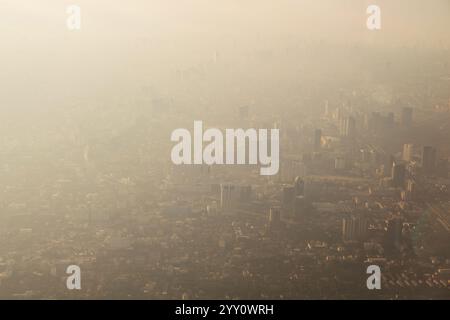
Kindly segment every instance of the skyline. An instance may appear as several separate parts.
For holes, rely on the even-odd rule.
[[[438,0],[428,3],[413,1],[251,0],[112,1],[2,0],[0,8],[0,299],[33,299],[256,300],[268,300],[259,310],[272,310],[270,300],[426,300],[450,299],[450,1]],[[216,310],[207,304],[189,310],[180,305],[178,311],[212,315]],[[370,5],[379,5],[381,16],[367,11]]]

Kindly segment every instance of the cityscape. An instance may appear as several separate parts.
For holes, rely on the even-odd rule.
[[[46,37],[42,45],[32,44],[21,28],[15,48],[4,53],[12,65],[5,65],[0,94],[0,299],[175,299],[180,300],[303,299],[450,299],[450,45],[425,34],[423,39],[402,41],[365,30],[365,10],[359,32],[339,41],[337,34],[315,35],[296,35],[288,21],[285,27],[268,27],[268,31],[215,29],[208,34],[199,33],[210,20],[197,20],[178,43],[178,30],[160,28],[147,38],[140,33],[129,40],[129,29],[117,34],[119,41],[89,35],[82,40],[84,29],[68,40],[60,30],[48,38],[63,46],[57,50]],[[190,164],[173,162],[171,133],[178,128],[192,129],[195,121],[202,121],[203,129],[279,130],[279,170],[263,176],[262,166],[254,161]],[[81,269],[81,290],[68,290],[66,269],[73,264]],[[369,266],[380,267],[382,287],[371,291],[367,284]],[[252,159],[251,138],[246,137],[243,152],[245,160]],[[26,53],[36,45],[37,57],[29,61]],[[239,27],[249,15],[239,13],[235,21]],[[95,25],[99,34],[111,32]],[[229,151],[225,146],[221,160]]]

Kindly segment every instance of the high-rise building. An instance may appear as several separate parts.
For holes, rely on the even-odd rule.
[[[355,138],[356,134],[356,119],[350,116],[349,117],[343,118],[341,119],[340,128],[340,135],[344,137],[351,138]]]
[[[280,227],[282,223],[281,222],[281,208],[277,207],[272,207],[269,212],[268,221],[267,228],[268,226],[269,231],[272,231]]]
[[[424,173],[427,174],[433,174],[435,170],[436,162],[436,149],[433,147],[429,146],[425,146],[423,147],[422,160],[422,168]]]
[[[406,185],[406,198],[409,200],[415,200],[417,196],[417,186],[415,181],[411,179],[408,179]]]
[[[281,220],[281,211],[279,207],[272,207],[271,209],[270,207],[269,218],[269,222],[272,223],[279,223]]]
[[[392,247],[397,247],[402,243],[403,221],[401,218],[396,217],[391,219],[387,221],[386,238],[386,242],[387,246]]]
[[[385,154],[383,155],[382,156],[381,163],[382,175],[385,177],[392,177],[392,171],[393,165],[395,161],[395,157],[392,155]]]
[[[295,159],[282,159],[281,161],[280,168],[280,172],[279,177],[282,181],[292,183],[296,177],[301,176],[305,176],[306,174],[306,167],[304,163],[304,161]]]
[[[405,127],[411,127],[413,122],[413,108],[409,107],[404,107],[403,109],[402,107],[401,118],[401,125]]]
[[[399,161],[395,161],[392,168],[392,183],[394,187],[404,187],[406,175],[406,167],[405,163]]]
[[[407,191],[410,192],[414,194],[416,191],[416,184],[414,180],[410,179],[407,182]]]
[[[403,148],[403,152],[402,157],[404,161],[411,161],[414,153],[414,145],[412,144],[404,144]]]
[[[251,185],[244,185],[224,184],[220,184],[220,207],[224,210],[234,208],[241,203],[247,202],[251,200],[252,193],[252,189]]]
[[[326,118],[330,117],[331,114],[329,105],[329,101],[327,99],[325,102],[325,111],[324,113],[325,117],[328,117]]]
[[[351,215],[351,216],[343,218],[342,225],[343,241],[348,242],[354,242],[363,240],[366,238],[367,234],[368,225],[366,217],[363,215],[354,216],[356,215]]]
[[[251,200],[252,196],[252,189],[251,185],[240,185],[238,188],[239,196],[238,198],[240,202],[247,202]]]
[[[222,210],[226,210],[235,207],[239,198],[239,194],[237,186],[230,184],[221,184],[220,186],[221,194],[220,203]]]

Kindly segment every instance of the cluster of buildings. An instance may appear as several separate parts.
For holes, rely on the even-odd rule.
[[[258,166],[173,165],[169,158],[170,141],[146,138],[165,132],[155,124],[149,130],[146,122],[132,120],[120,134],[110,130],[102,130],[95,140],[87,141],[78,135],[41,131],[29,145],[22,141],[3,140],[0,203],[0,298],[228,299],[381,298],[392,299],[421,298],[448,298],[450,294],[450,207],[449,151],[444,144],[449,140],[432,139],[437,132],[449,133],[447,128],[435,128],[433,119],[423,119],[410,107],[398,108],[397,113],[373,112],[374,107],[352,95],[352,99],[329,100],[319,115],[299,119],[292,115],[275,119],[254,116],[250,107],[241,107],[236,114],[239,121],[251,128],[271,123],[280,128],[281,140],[280,173],[274,176],[260,176]],[[81,290],[68,290],[65,285],[67,266],[79,265],[82,273]],[[382,290],[368,290],[366,286],[368,265],[379,265],[382,272]],[[18,153],[17,145],[26,146]]]

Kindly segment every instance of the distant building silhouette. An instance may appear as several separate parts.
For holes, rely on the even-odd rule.
[[[391,248],[398,248],[402,243],[403,219],[397,217],[391,219],[387,221],[386,237],[385,241],[386,245],[387,246]]]
[[[222,210],[225,210],[234,208],[240,203],[250,200],[251,196],[251,186],[244,186],[229,184],[220,184],[220,206]]]
[[[351,215],[351,216],[343,218],[342,224],[343,240],[345,242],[355,242],[364,240],[366,238],[368,225],[366,217],[363,215],[354,216],[356,215]]]
[[[392,168],[392,182],[394,187],[404,187],[405,183],[406,173],[406,167],[405,163],[397,161],[395,161]]]
[[[402,107],[401,118],[401,125],[405,127],[411,127],[413,122],[413,108],[409,107],[404,107],[403,109]]]
[[[414,145],[412,144],[404,144],[403,149],[402,157],[404,161],[411,161],[414,153]]]
[[[356,137],[356,122],[355,118],[351,117],[342,118],[341,120],[340,127],[340,135],[347,138],[351,138],[351,139]]]

